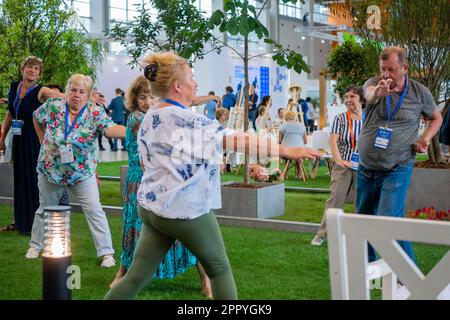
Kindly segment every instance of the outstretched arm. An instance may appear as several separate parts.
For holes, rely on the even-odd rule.
[[[320,157],[320,153],[314,149],[302,147],[287,147],[279,144],[267,137],[263,137],[253,134],[241,132],[238,132],[229,136],[224,136],[222,144],[224,150],[226,150],[243,153],[253,156],[279,157],[294,160],[300,160],[305,158],[312,159],[316,157]]]
[[[205,96],[199,96],[195,98],[195,99],[190,106],[190,107],[194,106],[201,105],[214,100],[214,101],[219,102],[221,100],[219,96],[214,96],[209,95]]]
[[[53,98],[57,98],[64,99],[66,94],[57,92],[51,89],[46,87],[42,87],[39,91],[38,95],[38,99],[41,103],[45,103],[48,99]]]
[[[106,137],[109,138],[120,138],[122,139],[126,137],[126,127],[122,125],[113,125],[105,130],[104,132]]]

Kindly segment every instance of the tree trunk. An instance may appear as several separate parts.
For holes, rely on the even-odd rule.
[[[249,85],[248,62],[248,35],[244,39],[244,70],[245,80],[244,95],[245,93],[244,100],[244,132],[248,132],[249,122],[249,116],[248,118],[249,111],[248,107],[249,99]],[[244,156],[244,183],[247,184],[249,183],[250,172],[249,171],[249,156],[247,151]]]
[[[427,153],[428,151],[428,158],[430,162],[436,164],[443,163],[444,161],[442,157],[442,155],[439,140],[439,130],[438,133],[433,137],[431,141]],[[445,105],[442,111],[441,112],[442,117],[444,118],[445,114],[448,110],[450,104],[449,102],[450,100],[448,100]]]

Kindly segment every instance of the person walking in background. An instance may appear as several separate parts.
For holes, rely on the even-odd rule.
[[[120,88],[116,88],[115,91],[116,97],[112,99],[108,107],[108,108],[111,112],[111,117],[114,123],[118,124],[119,125],[125,125],[125,110],[124,99],[122,95],[122,91],[123,92]],[[118,144],[117,139],[114,139],[114,149],[111,150],[113,151],[117,151],[118,149]],[[126,151],[125,140],[126,139],[122,139],[121,141],[122,147],[122,151]]]
[[[207,103],[206,104],[204,108],[204,115],[206,115],[209,119],[214,120],[215,118],[215,113],[217,109],[217,102],[213,100],[212,100]],[[212,97],[216,95],[215,94],[214,91],[211,91],[207,94]]]
[[[308,97],[306,99],[307,108],[308,106],[307,113],[307,123],[305,123],[305,127],[306,125],[309,129],[309,134],[312,134],[314,130],[315,112],[314,105],[312,104],[311,99],[312,98]]]
[[[142,178],[143,172],[139,160],[137,134],[143,119],[146,113],[152,104],[152,99],[149,81],[143,76],[139,76],[131,84],[125,95],[125,106],[130,112],[127,123],[126,130],[126,143],[129,165],[124,188],[123,221],[122,250],[120,258],[121,265],[113,281],[110,285],[110,289],[124,276],[132,264],[134,252],[141,232],[142,222],[138,215],[137,204],[137,192]],[[202,293],[209,298],[211,297],[210,281],[203,268],[194,255],[182,244],[177,240],[168,251],[165,257],[152,277],[162,279],[171,279],[183,273],[191,267],[196,265],[202,281]]]
[[[416,156],[416,152],[426,152],[432,138],[438,131],[442,121],[441,115],[435,104],[433,97],[429,89],[408,77],[407,55],[405,49],[397,47],[385,47],[379,57],[380,76],[368,79],[364,85],[364,91],[366,103],[364,126],[359,138],[358,148],[360,157],[360,163],[357,175],[356,189],[356,212],[362,214],[403,217],[406,198],[412,175]],[[406,241],[399,241],[400,245],[413,261],[414,257],[411,243]],[[418,131],[421,115],[430,122],[419,138]],[[375,251],[369,245],[369,262],[376,259]]]
[[[115,261],[113,257],[114,251],[112,244],[111,235],[105,213],[101,207],[98,187],[95,174],[97,162],[95,153],[96,149],[97,133],[101,131],[108,137],[125,138],[125,127],[114,124],[101,107],[94,105],[89,99],[91,95],[93,80],[88,76],[76,74],[69,78],[64,99],[50,99],[33,113],[33,122],[38,138],[42,143],[40,150],[37,166],[39,190],[39,207],[36,211],[28,250],[25,256],[28,260],[38,258],[43,247],[44,233],[44,215],[43,208],[57,205],[65,189],[70,190],[85,214],[96,248],[97,256],[102,258],[101,267],[111,267],[115,265]]]
[[[245,152],[256,157],[257,149],[264,150],[268,156],[273,156],[278,150],[280,155],[294,160],[304,157],[317,157],[319,153],[307,148],[294,148],[280,147],[269,139],[269,146],[255,135],[244,133],[236,133],[230,136],[223,136],[219,131],[218,123],[187,109],[196,96],[197,83],[186,60],[171,52],[151,54],[145,58],[145,75],[150,81],[152,94],[160,99],[159,103],[147,113],[141,125],[138,142],[140,158],[145,169],[137,196],[139,204],[138,211],[143,223],[142,230],[131,267],[126,274],[106,295],[104,299],[131,299],[151,280],[151,276],[170,247],[177,238],[195,254],[204,267],[211,281],[213,299],[232,300],[238,298],[235,282],[217,219],[211,210],[221,207],[221,191],[219,165],[223,147],[234,152]],[[199,145],[190,146],[193,136],[198,132],[203,139]],[[212,152],[197,152],[205,149]],[[183,142],[181,146],[179,137]]]
[[[334,119],[331,132],[329,139],[331,152],[334,160],[331,181],[331,194],[326,203],[324,212],[319,230],[311,241],[311,245],[318,246],[322,245],[326,235],[326,210],[329,208],[343,208],[347,197],[351,194],[354,198],[355,193],[356,173],[358,162],[358,151],[357,147],[360,131],[361,133],[363,122],[363,113],[364,93],[362,88],[357,86],[350,86],[345,90],[344,97],[344,102],[347,107],[347,112],[338,114]]]
[[[258,104],[257,106],[258,100],[258,96],[255,92],[255,88],[253,84],[250,86],[249,95],[249,120],[254,130],[256,131],[256,120],[258,112]]]
[[[226,92],[222,100],[222,107],[227,109],[229,112],[236,104],[236,100],[237,100],[236,96],[233,92],[233,88],[230,86],[228,86],[225,88]]]
[[[98,135],[98,143],[99,149],[100,151],[104,151],[105,149],[103,146],[102,142],[103,138],[103,134],[100,132]],[[108,143],[109,143],[110,149],[112,152],[115,148],[113,140],[114,139],[108,138],[107,138]],[[104,109],[105,113],[109,116],[110,114],[110,110],[103,104],[98,103],[97,105]],[[100,97],[104,99],[105,97],[102,93],[98,93],[99,97]]]
[[[298,115],[302,114],[304,118],[300,119],[299,118],[300,122],[303,120],[303,124],[304,124],[307,130],[307,131],[309,135],[308,128],[308,106],[305,100],[301,98],[298,101],[297,111]],[[301,110],[301,114],[300,112]]]

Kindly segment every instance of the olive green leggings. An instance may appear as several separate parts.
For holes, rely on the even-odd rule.
[[[195,255],[203,266],[210,279],[212,292],[214,299],[229,300],[237,299],[237,292],[232,272],[216,217],[212,211],[197,218],[188,220],[163,218],[138,206],[138,211],[142,221],[142,228],[139,240],[134,255],[133,261],[127,273],[106,295],[104,299],[131,299],[144,287],[148,284],[160,263],[173,243],[177,239]]]

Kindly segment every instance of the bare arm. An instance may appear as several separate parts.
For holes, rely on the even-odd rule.
[[[6,114],[6,115],[2,129],[2,133],[0,139],[0,150],[4,150],[6,149],[5,142],[6,137],[10,129],[11,125],[11,115],[8,110]]]
[[[66,94],[57,92],[46,87],[42,87],[39,91],[38,95],[38,99],[41,103],[45,103],[49,98],[57,98],[64,99]]]
[[[287,147],[278,144],[271,139],[267,138],[262,138],[257,135],[242,132],[238,132],[228,136],[224,136],[223,141],[223,148],[226,150],[243,153],[252,156],[260,156],[288,158],[294,160],[299,160],[305,158],[311,159],[316,157],[320,157],[320,153],[317,151],[310,148],[296,147]]]
[[[304,143],[306,146],[307,142],[307,135],[306,131],[303,135]]]
[[[427,127],[424,131],[421,136],[416,143],[415,142],[414,148],[416,152],[423,153],[427,152],[428,147],[432,138],[435,136],[439,129],[442,123],[442,117],[437,107],[436,106],[433,112],[433,113],[429,119],[429,122]]]
[[[380,80],[376,86],[368,86],[365,91],[365,99],[368,104],[373,104],[377,103],[379,99],[386,97],[392,93],[397,92],[397,89],[395,88],[391,90],[390,87],[392,81],[391,79],[383,80],[384,79]]]
[[[338,149],[337,142],[339,138],[339,134],[330,134],[329,140],[331,153],[337,165],[341,166],[342,167],[346,167],[350,168],[352,167],[351,163],[342,159]]]
[[[110,138],[121,138],[121,139],[125,138],[126,134],[126,127],[122,125],[115,125],[108,128],[104,131],[105,137]]]
[[[39,139],[40,143],[42,144],[45,134],[45,128],[42,128],[35,118],[33,116],[33,123],[34,127]]]
[[[221,101],[219,96],[214,96],[208,95],[206,96],[199,96],[194,100],[190,106],[195,106],[204,104],[213,100],[217,102]]]

